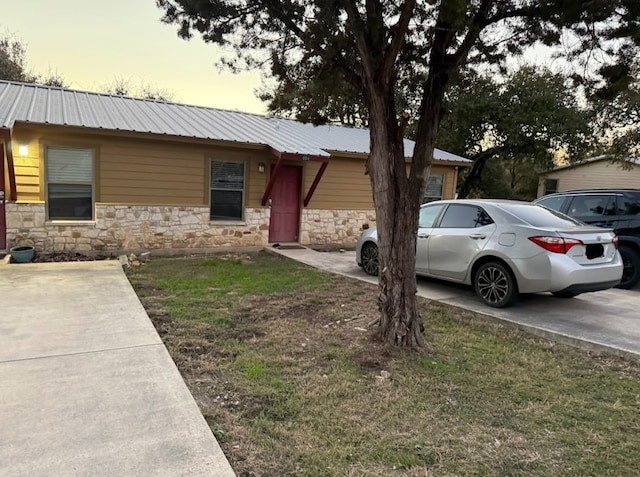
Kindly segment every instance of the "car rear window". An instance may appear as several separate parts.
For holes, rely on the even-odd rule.
[[[502,204],[501,208],[511,214],[528,224],[535,227],[555,227],[557,228],[572,227],[579,225],[584,225],[583,223],[554,210],[545,207],[532,204]]]

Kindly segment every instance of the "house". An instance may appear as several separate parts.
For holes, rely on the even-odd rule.
[[[626,160],[627,164],[616,163],[612,162],[610,157],[602,155],[571,164],[557,167],[540,175],[537,197],[556,192],[561,192],[579,189],[606,188],[640,188],[640,158]]]
[[[375,217],[369,177],[363,173],[369,150],[369,130],[329,125],[317,127],[286,119],[202,107],[138,99],[27,84],[0,81],[0,190],[6,194],[0,212],[0,248],[29,244],[41,251],[117,252],[150,249],[202,249],[224,246],[260,246],[275,242],[297,242],[308,245],[354,243],[364,224],[374,223]],[[454,197],[458,168],[467,166],[471,161],[437,149],[425,200]],[[406,151],[410,157],[414,142],[406,140]]]

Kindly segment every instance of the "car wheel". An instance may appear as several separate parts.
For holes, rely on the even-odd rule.
[[[518,296],[517,285],[510,270],[505,266],[498,262],[489,262],[480,266],[475,275],[474,280],[474,287],[477,295],[487,305],[498,308],[506,307],[512,305],[517,300]]]
[[[361,253],[361,258],[363,270],[368,274],[374,276],[378,276],[378,250],[377,246],[373,243],[368,243],[363,246]]]
[[[617,286],[617,288],[628,289],[634,287],[640,280],[640,256],[637,251],[629,247],[621,246],[619,250],[623,263],[623,272],[621,281]]]
[[[562,291],[559,291],[561,292],[552,292],[552,293],[555,297],[564,298],[572,298],[578,295],[580,294],[578,293]]]

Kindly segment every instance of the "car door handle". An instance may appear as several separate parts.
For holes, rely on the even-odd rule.
[[[418,234],[418,238],[422,239],[430,237],[429,236],[429,234]]]
[[[486,235],[482,234],[473,234],[469,235],[470,238],[475,240],[484,239],[486,238]]]

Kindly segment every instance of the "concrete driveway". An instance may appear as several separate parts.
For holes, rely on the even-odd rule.
[[[118,263],[106,262],[18,264],[0,266],[0,288],[2,295],[0,307],[0,471],[1,476],[230,476],[234,474],[189,391]]]
[[[604,350],[622,355],[640,356],[640,289],[628,290],[613,289],[592,293],[587,293],[571,299],[556,298],[550,294],[523,295],[515,306],[503,309],[492,308],[481,303],[471,288],[431,279],[418,278],[418,292],[420,296],[485,315],[541,336],[593,350]],[[282,255],[321,269],[376,284],[378,279],[366,275],[355,263],[355,252],[319,252],[309,249],[272,249]]]

